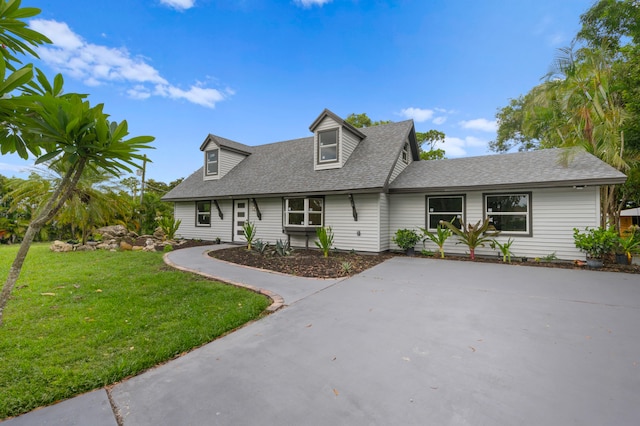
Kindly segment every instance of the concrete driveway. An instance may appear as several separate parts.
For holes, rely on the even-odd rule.
[[[637,425],[640,421],[640,275],[634,275],[398,257],[301,299],[279,311],[180,358],[113,387],[110,391],[111,403],[120,414],[123,425],[605,425]]]

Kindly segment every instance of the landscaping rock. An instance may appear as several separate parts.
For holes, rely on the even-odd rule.
[[[96,247],[92,245],[86,244],[88,245],[79,245],[75,247],[75,250],[78,251],[95,251],[96,249]]]
[[[73,251],[73,245],[62,241],[56,240],[50,245],[50,250],[56,252],[68,252]]]
[[[100,234],[104,237],[102,239],[124,237],[128,235],[129,231],[122,225],[114,225],[110,226],[102,227],[93,232],[96,234]]]
[[[125,241],[121,241],[119,245],[121,250],[127,251],[131,251],[133,249],[133,245]]]

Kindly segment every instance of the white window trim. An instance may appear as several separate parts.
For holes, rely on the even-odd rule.
[[[324,198],[320,197],[304,197],[304,211],[298,210],[289,210],[289,201],[293,199],[303,199],[303,197],[293,197],[285,199],[285,226],[290,227],[322,227],[324,223]],[[304,224],[291,224],[289,221],[290,213],[299,213],[304,214]],[[322,209],[319,211],[311,211],[309,208],[309,203],[311,199],[316,199],[321,200],[322,204]],[[321,224],[309,224],[309,213],[316,214],[320,214],[321,218]]]
[[[340,128],[336,128],[334,129],[328,129],[323,131],[319,131],[317,135],[317,164],[335,163],[339,161],[340,155]],[[334,131],[336,135],[336,144],[322,145],[321,142],[321,135],[325,133],[329,133]],[[335,146],[336,152],[336,159],[322,160],[322,156],[321,153],[323,148],[329,148]]]
[[[436,231],[436,228],[430,228],[430,217],[431,213],[429,209],[429,200],[433,198],[460,198],[462,201],[462,205],[461,212],[433,212],[433,214],[441,215],[445,215],[450,214],[453,219],[453,215],[460,220],[461,226],[465,226],[465,215],[466,197],[465,195],[455,194],[449,195],[428,195],[426,198],[426,210],[427,214],[426,219],[426,228],[430,231]]]
[[[483,194],[483,200],[485,217],[496,216],[520,216],[525,215],[526,219],[525,221],[526,231],[499,231],[501,235],[505,235],[532,236],[531,222],[532,200],[531,192],[507,192],[505,193],[487,193]],[[488,212],[488,203],[487,201],[488,197],[499,197],[502,196],[525,196],[527,201],[527,212]]]
[[[211,227],[211,214],[212,202],[210,201],[202,200],[200,201],[196,201],[196,227]],[[209,203],[209,210],[208,212],[204,211],[199,211],[198,208],[200,204],[201,203]],[[200,223],[200,216],[207,216],[208,214],[209,219],[209,223]]]
[[[208,176],[216,176],[219,174],[220,158],[220,150],[217,148],[205,151],[205,175]],[[215,162],[211,161],[209,161],[209,158],[208,154],[213,151],[217,151],[217,159]],[[216,172],[212,173],[213,172],[209,172],[209,164],[211,163],[215,163],[216,165]]]

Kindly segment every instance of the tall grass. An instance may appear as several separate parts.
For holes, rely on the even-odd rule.
[[[17,415],[41,406],[119,381],[203,344],[261,315],[270,302],[267,298],[246,290],[210,281],[199,276],[172,270],[165,266],[159,253],[131,252],[87,252],[51,253],[46,245],[34,245],[27,258],[22,275],[4,312],[4,326],[0,327],[0,418]],[[0,246],[0,276],[3,281],[18,247]]]

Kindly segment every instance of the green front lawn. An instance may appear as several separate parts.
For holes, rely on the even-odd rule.
[[[51,253],[47,245],[39,244],[32,247],[18,282],[4,314],[4,324],[0,329],[0,419],[20,414],[41,406],[119,381],[203,344],[261,315],[270,302],[268,298],[246,290],[210,281],[198,276],[168,269],[164,264],[160,253],[132,252],[87,252]],[[3,284],[18,246],[0,246],[0,280]]]

